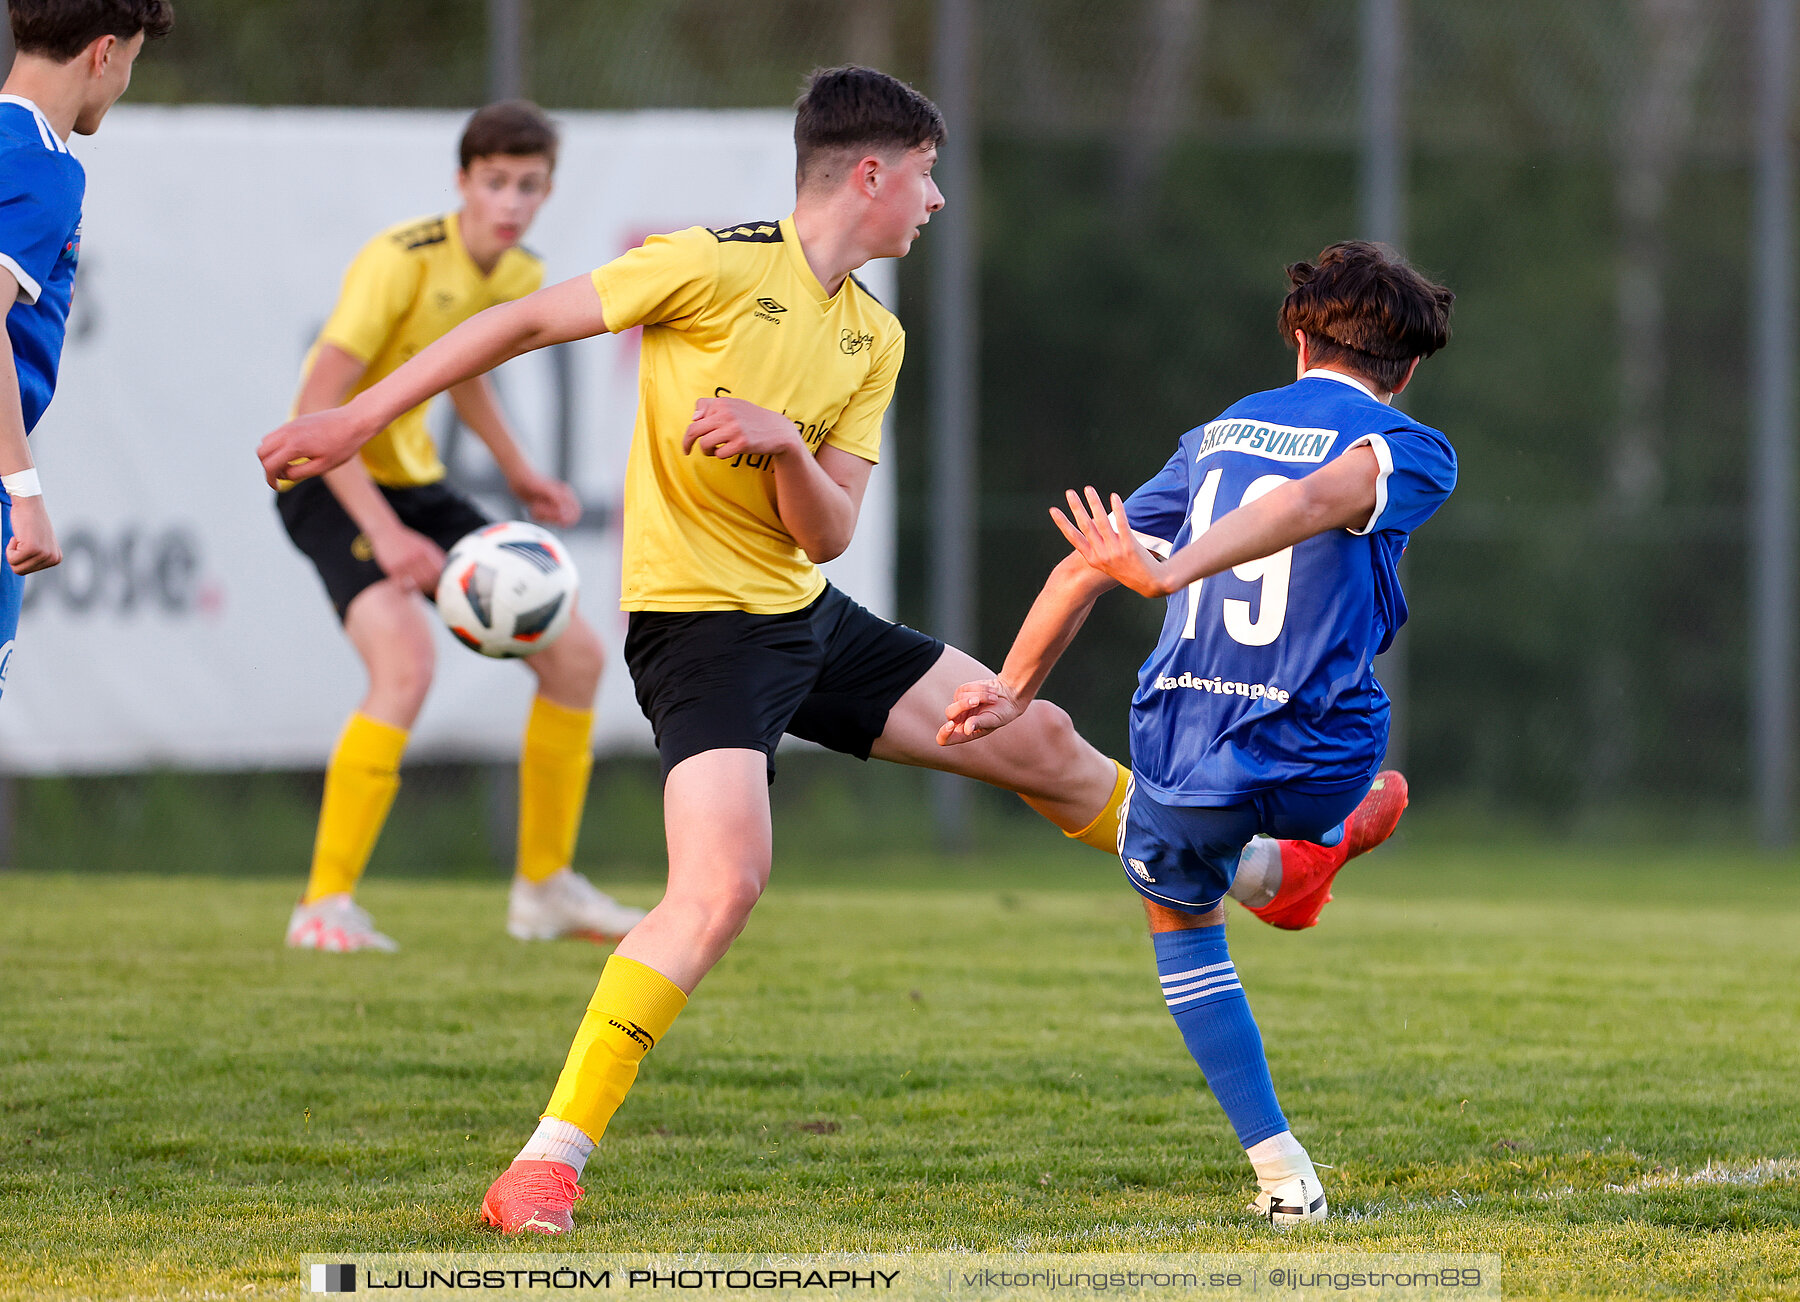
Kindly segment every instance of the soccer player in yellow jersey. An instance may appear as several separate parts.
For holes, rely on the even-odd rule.
[[[321,478],[284,485],[276,503],[293,543],[312,561],[369,676],[367,696],[345,726],[330,762],[309,880],[286,933],[289,946],[334,951],[394,948],[352,896],[399,786],[399,761],[433,676],[432,623],[420,596],[433,592],[449,546],[489,519],[448,484],[421,401],[390,417],[355,457]],[[554,127],[535,105],[517,101],[490,105],[472,116],[461,138],[458,212],[403,223],[371,239],[351,264],[337,304],[307,359],[296,413],[323,411],[371,388],[434,340],[485,308],[527,296],[542,286],[542,263],[518,244],[550,191],[558,139]],[[609,939],[624,935],[644,914],[615,902],[570,868],[591,762],[590,735],[603,658],[598,636],[579,616],[555,644],[524,662],[539,680],[521,757],[518,861],[509,903],[508,929],[522,940],[578,935]],[[513,494],[540,522],[572,526],[581,512],[570,487],[535,470],[519,449],[484,375],[450,389],[459,415],[491,451]]]
[[[851,274],[872,258],[902,256],[944,201],[930,175],[945,126],[932,103],[884,73],[853,67],[816,72],[796,109],[797,205],[788,218],[657,236],[595,272],[478,315],[340,409],[294,420],[264,439],[258,453],[268,476],[310,476],[343,462],[398,413],[530,349],[642,325],[640,404],[627,474],[623,606],[631,613],[625,656],[663,758],[669,873],[666,895],[609,959],[536,1133],[484,1199],[483,1216],[507,1232],[567,1232],[581,1170],[651,1049],[740,931],[769,877],[772,751],[784,731],[847,753],[957,772],[1015,792],[1067,834],[1114,853],[1125,772],[1077,735],[1066,713],[1038,699],[1008,728],[967,745],[939,746],[946,705],[961,682],[993,676],[965,653],[873,615],[830,586],[817,568],[851,542],[903,352],[902,328]]]

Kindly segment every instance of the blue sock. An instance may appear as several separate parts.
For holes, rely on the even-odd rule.
[[[1261,1038],[1226,945],[1224,925],[1162,933],[1152,935],[1164,995],[1185,1042],[1245,1148],[1290,1129],[1276,1098]]]

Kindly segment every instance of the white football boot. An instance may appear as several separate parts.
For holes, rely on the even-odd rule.
[[[600,941],[619,940],[647,915],[644,910],[623,905],[594,886],[585,876],[566,867],[538,884],[516,875],[510,888],[507,930],[514,938],[527,941],[579,937]]]
[[[400,949],[396,941],[376,929],[370,915],[353,901],[351,894],[341,893],[322,897],[314,902],[297,904],[290,918],[286,938],[287,947],[334,952],[351,952],[365,950],[394,952]]]
[[[1317,1177],[1300,1176],[1260,1192],[1248,1209],[1279,1229],[1304,1223],[1322,1221],[1328,1218],[1327,1199]]]

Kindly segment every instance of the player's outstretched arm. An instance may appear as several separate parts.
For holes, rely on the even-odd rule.
[[[1122,500],[1114,493],[1110,513],[1093,487],[1085,489],[1085,501],[1071,489],[1067,494],[1069,516],[1053,508],[1050,515],[1084,562],[1144,596],[1162,598],[1235,565],[1267,557],[1308,538],[1336,529],[1363,528],[1375,511],[1379,464],[1372,448],[1356,447],[1313,473],[1280,486],[1219,518],[1201,536],[1159,564],[1129,528]]]
[[[257,451],[268,482],[314,477],[343,463],[396,417],[443,391],[531,350],[607,332],[600,299],[591,277],[584,275],[479,313],[420,351],[416,356],[341,407],[297,417],[263,439]]]
[[[433,540],[406,527],[355,456],[323,475],[327,488],[363,533],[382,572],[408,590],[433,591],[445,556]],[[301,415],[339,407],[367,370],[361,358],[328,341],[320,345],[304,378],[294,408]]]
[[[40,492],[31,495],[17,490],[11,494],[13,538],[7,546],[5,560],[17,574],[24,575],[58,565],[63,557]],[[34,469],[27,437],[16,368],[10,337],[0,328],[0,475],[11,475]],[[0,268],[0,301],[11,307],[18,295],[18,280],[8,271]]]
[[[946,721],[937,734],[938,745],[956,745],[987,735],[1017,718],[1036,696],[1050,672],[1087,617],[1099,595],[1115,586],[1115,580],[1087,564],[1078,554],[1062,561],[1052,572],[1025,619],[999,674],[988,680],[963,684],[946,710]]]

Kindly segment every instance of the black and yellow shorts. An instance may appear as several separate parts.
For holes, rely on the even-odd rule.
[[[313,564],[341,621],[352,599],[386,576],[374,559],[368,540],[321,478],[301,481],[276,495],[277,508],[290,539]],[[441,482],[406,488],[377,487],[405,526],[430,538],[446,551],[465,535],[492,522],[466,497]]]
[[[773,752],[783,732],[866,760],[895,703],[935,664],[945,648],[940,640],[878,617],[830,585],[810,606],[788,614],[766,615],[737,611],[631,612],[624,652],[641,708],[653,726],[664,775],[687,758],[714,749],[757,749],[767,755],[770,780],[774,777]]]

